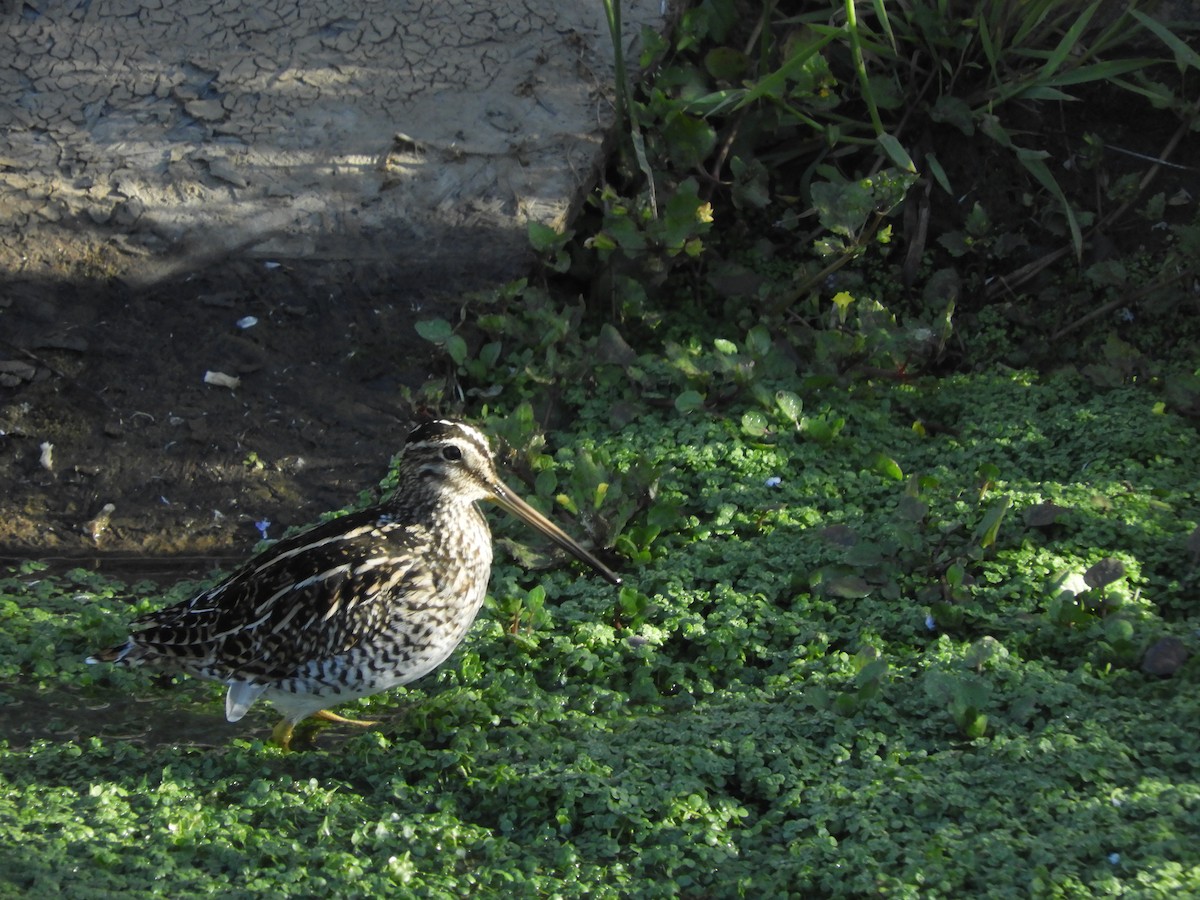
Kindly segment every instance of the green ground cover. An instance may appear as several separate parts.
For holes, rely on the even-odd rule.
[[[631,896],[1174,897],[1200,894],[1200,544],[1197,463],[1200,384],[1195,290],[1200,229],[1194,168],[1169,161],[1194,159],[1199,57],[1183,37],[1142,13],[1047,0],[806,5],[697,0],[667,37],[647,37],[642,83],[618,85],[621,137],[614,162],[571,234],[531,228],[542,280],[463,300],[462,316],[415,322],[444,365],[411,405],[471,417],[499,440],[512,481],[621,559],[626,586],[616,591],[574,569],[547,568],[523,531],[493,518],[500,550],[486,607],[464,645],[444,668],[409,687],[341,711],[384,720],[374,731],[325,731],[309,749],[287,754],[266,743],[267,710],[226,729],[218,688],[83,664],[84,655],[120,639],[134,615],[186,597],[198,585],[134,583],[29,564],[0,578],[0,693],[9,733],[0,745],[0,896],[263,896]]]
[[[1142,653],[1164,635],[1196,643],[1196,430],[1139,389],[1092,390],[1073,374],[1042,378],[1018,373],[816,390],[806,405],[845,422],[834,438],[806,439],[781,404],[751,436],[736,416],[668,410],[609,434],[610,397],[591,395],[573,429],[553,433],[553,470],[566,485],[583,455],[608,476],[650,466],[658,487],[624,529],[641,551],[622,594],[566,569],[532,574],[500,556],[488,605],[464,647],[443,669],[411,689],[363,701],[350,712],[385,717],[378,731],[325,735],[316,749],[286,754],[265,742],[265,717],[219,748],[165,742],[139,746],[115,737],[19,740],[0,749],[0,895],[148,896],[169,882],[174,896],[310,895],[350,884],[367,895],[459,896],[481,890],[514,896],[958,895],[1175,896],[1200,890],[1200,697],[1196,657],[1166,679],[1141,672]],[[30,566],[0,582],[4,682],[47,693],[50,716],[83,712],[115,693],[157,697],[164,716],[180,703],[220,720],[219,689],[164,687],[145,674],[86,668],[83,655],[121,635],[131,612],[161,602],[149,585],[121,585],[84,572],[53,575]],[[1109,582],[1085,575],[1102,559],[1120,560],[1122,573]],[[953,421],[953,430],[931,435],[914,421]],[[620,506],[608,493],[597,516]]]

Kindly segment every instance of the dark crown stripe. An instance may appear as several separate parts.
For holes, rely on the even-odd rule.
[[[434,420],[421,425],[410,433],[405,446],[406,452],[444,444],[450,439],[459,440],[471,444],[476,451],[486,458],[490,458],[491,454],[490,446],[484,436],[474,428],[464,423],[451,420]]]

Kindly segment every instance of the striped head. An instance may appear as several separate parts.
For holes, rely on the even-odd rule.
[[[487,438],[474,427],[454,420],[434,420],[421,425],[411,432],[403,450],[399,467],[400,482],[394,502],[430,502],[449,505],[470,503],[481,500],[492,501],[536,530],[594,570],[612,584],[619,584],[621,579],[592,554],[583,548],[542,514],[530,506],[500,480]]]
[[[421,425],[411,432],[403,449],[400,465],[401,490],[407,485],[424,493],[432,494],[442,501],[451,500],[470,502],[491,498],[499,481],[492,452],[485,436],[472,426],[452,420],[434,420]]]

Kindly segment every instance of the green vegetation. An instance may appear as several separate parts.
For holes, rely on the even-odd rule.
[[[1132,99],[1191,141],[1197,61],[1185,42],[1139,13],[1106,20],[1104,5],[984,2],[958,17],[947,3],[861,4],[850,18],[712,1],[693,5],[669,40],[649,42],[653,78],[622,89],[628,145],[573,235],[531,230],[546,263],[541,279],[464,300],[461,317],[416,323],[445,366],[412,401],[474,418],[498,439],[512,481],[620,558],[627,584],[619,590],[543,559],[522,530],[492,519],[500,547],[487,606],[450,663],[409,689],[361,701],[342,713],[385,720],[376,731],[323,731],[312,749],[285,754],[267,743],[267,709],[224,731],[218,688],[82,664],[85,654],[121,637],[131,616],[190,593],[28,565],[0,580],[0,697],[11,720],[0,753],[0,896],[104,897],[312,895],[353,886],[362,895],[466,896],[1182,896],[1200,893],[1200,613],[1199,366],[1192,290],[1200,233],[1195,204],[1138,192],[1150,181],[1102,153],[1106,90]],[[1054,110],[1082,128],[1036,128]],[[1123,230],[1101,260],[1095,249],[1119,221]],[[1159,651],[1165,637],[1191,652],[1186,661]]]
[[[1082,393],[1077,379],[1011,376],[827,390],[809,403],[844,424],[836,437],[810,441],[783,410],[767,414],[768,433],[748,437],[738,418],[664,409],[611,439],[604,396],[580,403],[579,428],[536,464],[597,522],[624,514],[611,486],[597,505],[587,479],[656,487],[620,530],[640,558],[621,593],[562,569],[535,575],[507,560],[497,566],[489,605],[456,659],[413,689],[364,701],[352,713],[386,718],[379,731],[323,735],[318,749],[285,754],[265,743],[268,711],[216,749],[169,743],[134,746],[116,736],[150,713],[140,708],[111,723],[91,712],[98,738],[17,740],[0,757],[4,876],[15,894],[149,894],[164,877],[182,894],[311,893],[352,880],[364,892],[454,896],[470,891],[657,896],[807,893],[1061,893],[1070,897],[1126,890],[1161,896],[1200,889],[1197,658],[1166,680],[1139,671],[1142,652],[1166,634],[1194,643],[1200,619],[1188,597],[1196,588],[1196,432],[1135,387]],[[3,581],[4,680],[20,683],[26,704],[48,691],[61,717],[68,696],[84,711],[117,693],[153,698],[161,715],[194,701],[216,723],[222,715],[217,688],[163,689],[148,674],[86,668],[84,653],[119,636],[130,613],[125,594],[152,595],[149,585],[122,587],[82,571],[49,578],[32,567]],[[1124,566],[1112,583],[1088,586],[1087,573],[1104,558]],[[913,422],[953,417],[956,433],[922,434]]]

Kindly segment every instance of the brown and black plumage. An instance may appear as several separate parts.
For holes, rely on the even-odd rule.
[[[228,684],[225,713],[230,721],[240,720],[259,696],[270,700],[283,716],[272,736],[287,748],[296,723],[309,716],[366,725],[328,712],[327,707],[411,682],[439,666],[459,644],[475,618],[486,593],[492,558],[491,533],[476,501],[490,500],[516,515],[612,583],[620,584],[618,576],[500,482],[487,441],[478,430],[461,422],[438,419],[411,432],[400,459],[397,490],[380,505],[337,518],[275,543],[220,583],[192,599],[141,618],[127,642],[89,657],[89,663],[146,664]]]

